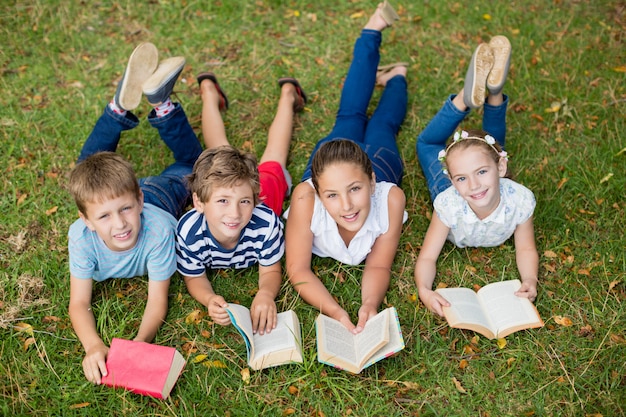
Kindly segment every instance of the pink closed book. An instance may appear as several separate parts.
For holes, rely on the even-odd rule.
[[[110,347],[106,363],[108,375],[102,378],[102,384],[113,387],[120,387],[138,394],[164,399],[168,397],[186,362],[182,355],[175,348],[142,342],[113,338]]]

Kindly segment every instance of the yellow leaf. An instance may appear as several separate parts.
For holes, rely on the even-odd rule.
[[[402,381],[402,383],[406,388],[414,390],[418,390],[420,387],[421,386],[417,383],[408,381]]]
[[[493,18],[492,17],[490,14],[483,14],[483,19],[489,21]]]
[[[185,321],[186,324],[197,324],[201,321],[203,314],[201,310],[197,309],[195,310],[194,310],[186,316]]]
[[[545,110],[546,113],[554,113],[558,112],[561,108],[561,102],[555,101],[553,102],[552,102],[550,107],[546,109]]]
[[[296,410],[292,408],[285,408],[287,409],[283,410],[282,415],[285,416],[292,415],[296,413]]]
[[[199,363],[204,361],[207,359],[208,355],[204,354],[199,354],[193,359],[192,363]]]
[[[23,347],[24,351],[27,351],[30,345],[37,343],[34,337],[29,337],[24,341],[24,345]]]
[[[462,359],[459,363],[459,367],[462,371],[463,370],[469,366],[469,362],[465,359]]]
[[[32,336],[34,335],[33,329],[31,325],[27,323],[21,322],[17,323],[14,327],[18,332],[22,332]]]
[[[51,208],[47,210],[46,210],[45,214],[48,216],[57,212],[58,208],[58,206],[55,206]]]
[[[364,12],[357,12],[350,15],[351,20],[352,19],[356,19],[360,18],[364,16]]]
[[[514,358],[511,358],[507,359],[507,365],[510,367],[516,359]]]
[[[241,370],[242,381],[246,384],[249,384],[250,382],[250,369],[247,367],[246,367]]]
[[[557,190],[561,189],[564,184],[568,181],[568,178],[562,178],[559,182],[559,184],[557,186]]]
[[[213,360],[215,361],[206,361],[202,364],[209,368],[226,368],[226,365],[222,362],[218,360]]]
[[[69,409],[75,409],[87,407],[91,404],[88,402],[82,402],[84,403],[73,404],[69,406]]]
[[[556,315],[558,316],[554,316],[554,319],[556,323],[565,327],[569,327],[573,325],[573,324],[572,320],[567,317]]]
[[[414,292],[412,295],[411,293],[410,300],[412,302],[416,302],[417,300],[417,296]]]
[[[459,381],[454,377],[453,376],[452,380],[458,392],[463,393],[461,394],[466,394],[467,392],[463,386],[462,385],[460,381]]]
[[[292,385],[291,384],[288,388],[288,390],[289,394],[294,395],[296,395],[299,391],[300,390],[296,387]]]
[[[613,175],[613,173],[609,173],[600,180],[600,184],[601,184],[608,181]]]
[[[614,67],[613,70],[617,72],[625,73],[626,71],[626,65],[621,65],[623,66]]]
[[[497,345],[499,349],[503,349],[507,344],[506,339],[502,338],[498,338],[497,341]]]

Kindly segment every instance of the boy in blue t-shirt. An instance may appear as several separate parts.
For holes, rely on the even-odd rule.
[[[183,275],[189,293],[207,309],[214,322],[221,325],[231,324],[226,309],[227,303],[223,297],[215,293],[207,276],[206,269],[245,268],[259,264],[259,288],[250,308],[253,332],[268,333],[276,326],[277,316],[275,300],[282,282],[282,270],[280,261],[284,253],[283,225],[279,217],[291,182],[286,167],[295,113],[302,111],[306,102],[306,95],[295,78],[282,78],[278,80],[281,92],[275,117],[269,129],[267,145],[258,167],[255,156],[240,151],[229,145],[220,113],[228,107],[228,101],[213,73],[203,73],[198,76],[203,101],[202,130],[207,149],[199,157],[188,179],[193,198],[194,209],[185,214],[178,223],[177,240],[177,269]]]
[[[77,165],[70,174],[69,189],[76,203],[80,218],[70,226],[68,237],[70,284],[69,314],[74,330],[86,351],[82,365],[85,376],[91,382],[100,384],[102,376],[107,374],[106,359],[109,348],[99,336],[91,306],[93,281],[103,281],[110,278],[129,278],[148,275],[148,297],[146,307],[135,340],[151,342],[167,314],[169,279],[176,269],[175,244],[176,221],[190,202],[190,194],[186,186],[184,177],[189,174],[202,149],[180,104],[172,102],[169,97],[175,83],[185,64],[184,57],[168,58],[159,64],[157,48],[150,43],[143,43],[133,51],[114,98],[106,107],[83,146]],[[158,175],[138,180],[130,163],[115,152],[122,132],[136,127],[140,121],[130,112],[140,104],[142,91],[153,108],[147,120],[158,130],[161,138],[173,152],[175,162]]]

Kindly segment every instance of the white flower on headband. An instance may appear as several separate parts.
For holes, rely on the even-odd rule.
[[[494,145],[496,142],[494,138],[490,135],[485,135],[484,140],[490,145]]]
[[[445,149],[442,149],[438,154],[438,160],[442,162],[445,161],[446,156],[447,154]]]
[[[499,151],[499,156],[505,160],[508,161],[509,157],[508,159],[508,153],[505,151],[501,151],[500,153]]]

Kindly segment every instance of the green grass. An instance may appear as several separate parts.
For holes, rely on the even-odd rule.
[[[289,75],[299,78],[312,100],[295,130],[290,167],[294,179],[300,177],[312,146],[332,128],[341,84],[350,61],[353,42],[377,2],[198,0],[75,2],[31,0],[0,5],[0,125],[2,185],[0,235],[0,415],[74,415],[243,416],[256,415],[355,416],[553,416],[626,416],[626,348],[625,165],[626,98],[624,2],[604,0],[492,2],[394,1],[402,20],[384,34],[382,62],[409,61],[409,111],[398,140],[407,167],[404,182],[409,215],[394,266],[393,279],[385,304],[397,306],[406,343],[406,350],[354,376],[317,363],[314,336],[315,310],[301,301],[286,282],[278,298],[279,309],[295,308],[303,324],[305,363],[252,372],[248,384],[242,380],[246,350],[236,330],[213,325],[205,315],[196,323],[184,319],[200,306],[189,296],[178,275],[172,281],[169,315],[155,342],[176,347],[190,359],[169,400],[161,401],[89,384],[80,369],[84,352],[68,321],[67,231],[77,212],[66,190],[67,177],[82,144],[120,79],[128,55],[139,41],[152,41],[163,56],[184,55],[188,62],[175,90],[198,133],[201,103],[194,75],[207,68],[216,72],[232,103],[225,119],[232,144],[261,153],[278,98],[277,77]],[[536,192],[536,239],[541,257],[539,294],[536,305],[546,324],[545,328],[514,333],[503,348],[470,332],[451,329],[416,301],[412,270],[429,221],[431,203],[414,152],[415,139],[449,93],[459,91],[474,46],[496,34],[508,35],[515,51],[506,92],[511,99],[508,117],[508,149],[516,179]],[[471,286],[517,276],[513,245],[509,242],[498,248],[458,249],[446,244],[440,260],[437,282],[453,286]],[[95,285],[93,305],[102,337],[133,337],[143,313],[147,286],[145,278]],[[159,172],[172,157],[146,121],[123,137],[119,152],[131,160],[140,176]],[[314,268],[353,316],[358,308],[360,267],[348,267],[329,260],[315,259]],[[227,300],[249,304],[256,288],[256,270],[220,274],[212,281]],[[192,361],[200,353],[225,366],[218,367]],[[478,126],[480,114],[472,114],[464,126]],[[150,107],[144,102],[136,112],[143,121]],[[546,112],[556,101],[560,106],[556,112]]]

